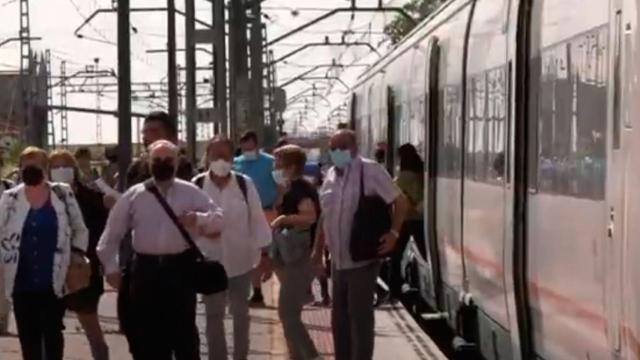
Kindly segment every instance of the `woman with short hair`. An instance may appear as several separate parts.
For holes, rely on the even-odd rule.
[[[276,274],[281,284],[279,298],[278,310],[280,319],[282,323],[290,354],[293,358],[302,360],[319,359],[319,354],[301,318],[303,306],[308,301],[308,290],[314,275],[311,263],[311,243],[314,236],[320,212],[320,206],[316,189],[304,179],[303,175],[306,158],[305,152],[299,147],[295,145],[286,145],[275,150],[274,179],[284,189],[281,202],[277,209],[278,217],[271,223],[275,233],[272,255]]]
[[[22,184],[4,192],[0,200],[0,260],[4,267],[4,280],[6,296],[12,299],[22,353],[24,360],[40,360],[44,357],[49,360],[62,360],[64,344],[63,329],[64,304],[62,299],[66,292],[66,277],[73,257],[83,256],[87,248],[88,235],[79,206],[71,189],[68,185],[48,181],[48,170],[49,164],[46,152],[36,147],[29,147],[22,152],[19,160],[21,172]]]
[[[77,161],[71,153],[65,150],[56,150],[49,155],[50,172],[51,181],[67,184],[72,188],[81,210],[84,221],[89,231],[89,242],[87,254],[91,264],[91,276],[89,286],[75,293],[65,296],[65,303],[68,309],[75,312],[89,342],[94,360],[109,360],[109,351],[100,324],[98,316],[98,304],[104,291],[103,272],[96,254],[96,246],[105,227],[108,215],[107,202],[112,204],[113,200],[84,184],[79,177],[80,171]]]

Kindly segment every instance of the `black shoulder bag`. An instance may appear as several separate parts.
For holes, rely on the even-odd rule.
[[[179,221],[176,215],[152,181],[146,181],[145,186],[146,190],[152,193],[180,232],[184,239],[188,244],[193,255],[193,260],[190,273],[194,288],[196,292],[205,295],[209,295],[227,290],[228,286],[228,278],[225,270],[222,264],[216,261],[207,260],[195,243],[189,233]]]
[[[391,206],[384,201],[380,196],[376,195],[366,196],[364,182],[364,163],[362,163],[360,182],[360,194],[357,211],[354,216],[350,242],[350,252],[352,260],[357,262],[371,260],[387,256],[378,254],[379,241],[381,237],[390,231],[391,227]]]

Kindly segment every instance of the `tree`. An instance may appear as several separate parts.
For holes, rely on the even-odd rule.
[[[439,8],[443,4],[448,0],[412,0],[403,6],[403,9],[419,23]],[[414,29],[415,24],[402,15],[397,15],[392,22],[385,26],[384,31],[386,35],[388,35],[393,45],[399,42]]]

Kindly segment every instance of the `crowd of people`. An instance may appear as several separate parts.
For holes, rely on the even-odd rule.
[[[66,310],[75,312],[86,334],[95,360],[109,360],[109,352],[96,311],[106,283],[118,291],[118,317],[134,360],[200,360],[199,331],[195,322],[198,291],[206,310],[206,336],[209,360],[229,358],[223,318],[228,310],[233,320],[233,360],[250,358],[249,307],[265,303],[261,286],[275,274],[280,284],[277,307],[291,359],[322,359],[302,319],[303,307],[313,302],[312,281],[318,277],[322,290],[320,303],[331,307],[336,360],[372,360],[374,348],[374,296],[381,260],[393,258],[392,295],[399,298],[398,259],[409,238],[424,239],[421,220],[424,165],[412,145],[399,148],[400,171],[395,181],[381,164],[360,156],[354,132],[339,129],[329,141],[330,168],[323,176],[319,164],[309,163],[304,149],[281,140],[270,155],[262,150],[256,132],[244,133],[238,144],[220,135],[208,141],[199,175],[177,146],[177,126],[165,112],[153,112],[145,119],[142,134],[146,152],[132,164],[126,176],[129,188],[125,193],[106,192],[94,183],[101,177],[112,186],[119,177],[114,166],[100,175],[90,167],[91,154],[57,150],[50,153],[34,147],[25,148],[19,159],[20,182],[0,181],[0,331],[6,331],[12,304],[24,360],[62,360],[64,351],[63,318]],[[351,245],[359,204],[364,197],[377,197],[389,208],[389,228],[371,241],[375,254],[371,258],[354,261]],[[194,263],[203,266],[214,263],[224,268],[224,279],[210,278],[222,283],[220,291],[203,292],[194,286]],[[111,150],[109,159],[117,163],[117,155]]]

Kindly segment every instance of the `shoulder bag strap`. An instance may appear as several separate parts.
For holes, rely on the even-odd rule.
[[[71,225],[71,213],[70,213],[67,199],[67,195],[63,188],[57,185],[53,184],[51,188],[53,192],[56,196],[63,204],[65,208],[65,212],[67,216],[67,220]],[[74,252],[79,253],[83,255],[85,254],[85,251],[76,247],[75,248],[72,244],[71,249],[71,251]]]
[[[191,249],[195,250],[199,257],[203,256],[199,249],[191,237],[189,233],[179,221],[175,213],[165,199],[160,193],[157,187],[152,180],[149,180],[144,183],[146,190],[153,194],[161,206],[177,228],[181,234],[183,238],[187,243]]]
[[[247,184],[245,179],[243,175],[238,173],[235,173],[235,177],[239,187],[243,195],[245,201],[248,205],[248,197],[247,192],[248,194]]]
[[[361,166],[360,187],[360,196],[361,198],[365,197],[365,190],[364,175],[364,171],[365,163],[363,162],[361,162]]]

